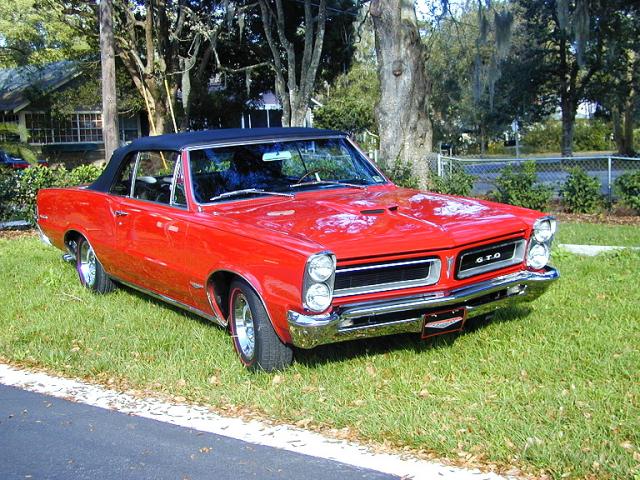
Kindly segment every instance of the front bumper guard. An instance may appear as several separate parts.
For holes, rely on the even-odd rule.
[[[329,315],[306,315],[291,311],[288,312],[288,322],[293,345],[308,349],[319,345],[349,340],[412,332],[417,333],[422,331],[424,314],[446,308],[465,308],[469,318],[485,315],[501,308],[531,301],[543,294],[551,283],[559,278],[559,272],[548,265],[542,272],[524,270],[453,290],[427,293],[421,295],[388,300],[349,304],[338,307]]]

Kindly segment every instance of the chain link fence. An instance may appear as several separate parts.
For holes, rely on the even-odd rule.
[[[629,172],[636,172],[640,170],[640,158],[624,157],[609,155],[562,157],[491,158],[463,158],[435,154],[427,157],[431,174],[446,178],[457,171],[462,171],[474,177],[472,195],[483,196],[496,189],[496,181],[507,166],[517,167],[528,161],[535,163],[538,182],[552,189],[556,197],[569,176],[571,169],[578,167],[584,170],[589,176],[597,178],[601,187],[601,193],[611,200],[615,198],[614,182],[620,176]]]

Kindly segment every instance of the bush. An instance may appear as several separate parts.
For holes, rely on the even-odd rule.
[[[78,185],[87,184],[91,183],[97,179],[104,169],[104,167],[100,167],[90,164],[86,165],[81,165],[75,168],[69,172],[67,184],[71,186]]]
[[[474,177],[463,170],[459,168],[453,171],[450,175],[441,177],[434,175],[431,180],[431,184],[430,189],[434,192],[452,195],[467,196],[470,194],[473,187]]]
[[[621,203],[637,211],[640,211],[640,171],[623,174],[615,180],[614,185],[616,194],[620,197]]]
[[[574,130],[573,147],[574,151],[601,151],[610,150],[613,146],[610,141],[612,131],[610,125],[600,120],[589,120],[579,119],[575,121]],[[544,122],[533,124],[527,128],[523,135],[521,144],[526,145],[526,150],[539,153],[552,152],[559,152],[560,148],[562,133],[562,123],[557,120],[548,120]]]
[[[610,140],[612,133],[611,127],[601,120],[584,120],[580,119],[576,121],[574,129],[574,151],[605,151],[614,148]]]
[[[0,221],[13,220],[18,218],[14,202],[14,200],[16,193],[17,184],[15,172],[12,170],[0,167]]]
[[[600,182],[596,177],[591,177],[580,167],[569,169],[569,176],[560,191],[560,195],[567,210],[572,213],[593,213],[602,207],[602,197],[600,191]]]
[[[43,188],[75,186],[92,182],[97,178],[104,168],[91,165],[81,165],[70,171],[62,167],[55,167],[49,168],[41,166],[36,166],[21,170],[8,170],[0,171],[0,219],[8,220],[15,219],[24,219],[34,223],[37,191]]]
[[[491,193],[492,198],[498,202],[538,210],[545,210],[549,203],[552,193],[552,189],[546,186],[537,183],[536,168],[535,162],[528,161],[516,167],[509,165],[502,170],[496,181],[496,191]]]
[[[36,197],[38,190],[45,188],[66,186],[67,182],[68,172],[64,167],[51,168],[40,166],[34,166],[18,172],[16,176],[17,183],[16,193],[14,199],[16,210],[20,213],[22,218],[32,223],[35,223],[35,215]]]
[[[406,188],[418,188],[419,184],[418,179],[413,175],[410,165],[404,164],[398,162],[392,166],[384,169],[388,177],[397,185]]]

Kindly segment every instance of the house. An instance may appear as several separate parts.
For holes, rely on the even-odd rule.
[[[37,148],[42,156],[51,160],[72,164],[104,159],[104,145],[102,135],[101,100],[98,96],[94,105],[74,109],[72,113],[61,116],[52,115],[49,97],[54,93],[72,87],[82,80],[82,73],[76,62],[69,61],[61,61],[37,67],[29,66],[0,70],[0,123],[11,123],[20,125],[25,133],[21,139]],[[144,115],[135,114],[131,116],[120,115],[119,122],[121,143],[125,143],[146,133]]]

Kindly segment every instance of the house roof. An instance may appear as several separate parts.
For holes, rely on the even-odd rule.
[[[88,188],[100,191],[108,191],[110,188],[123,160],[132,152],[145,151],[178,151],[193,147],[201,147],[218,144],[226,144],[238,142],[308,139],[314,139],[338,136],[345,136],[346,134],[338,131],[299,127],[289,128],[261,128],[245,129],[239,128],[198,131],[143,137],[134,140],[129,144],[116,150],[100,177]]]
[[[0,112],[17,112],[28,106],[34,100],[32,92],[48,93],[58,88],[78,76],[81,72],[76,62],[65,60],[41,66],[27,66],[0,70]]]

